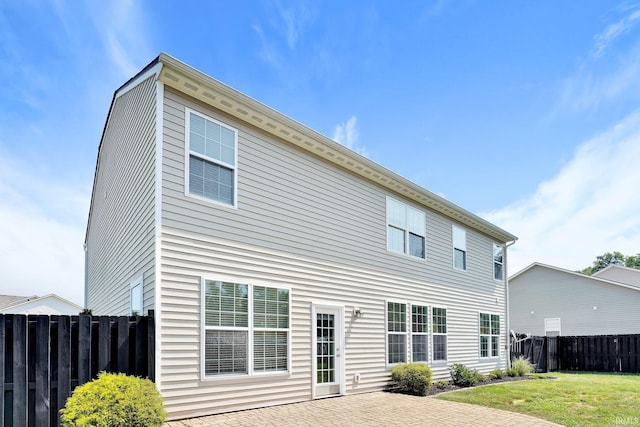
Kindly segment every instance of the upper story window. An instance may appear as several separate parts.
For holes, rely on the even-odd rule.
[[[504,269],[503,268],[504,248],[502,245],[494,244],[493,247],[493,254],[494,276],[494,280],[503,280],[503,274]]]
[[[389,197],[387,197],[387,244],[388,250],[406,254],[424,259],[426,255],[425,251],[426,219],[425,213]]]
[[[186,116],[187,149],[188,159],[186,170],[186,193],[234,206],[236,202],[237,136],[237,131],[223,124],[193,111],[187,109]]]
[[[454,225],[452,228],[453,251],[454,267],[456,269],[463,270],[467,270],[467,260],[466,237],[466,230],[463,229]]]

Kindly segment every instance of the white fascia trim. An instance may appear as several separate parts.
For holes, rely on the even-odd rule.
[[[115,95],[114,100],[122,96],[127,93],[131,90],[136,88],[140,82],[142,82],[155,74],[157,79],[163,66],[160,62],[142,74],[136,78],[124,87],[119,90]]]
[[[162,344],[161,339],[162,334],[161,329],[162,309],[161,298],[162,280],[161,261],[162,239],[161,241],[162,229],[162,165],[163,143],[164,93],[164,83],[156,80],[156,117],[155,154],[155,205],[154,220],[155,240],[154,244],[155,250],[155,256],[154,275],[155,281],[154,285],[155,337],[155,384],[159,391],[162,392],[161,361]],[[159,67],[155,72],[159,73],[162,65],[158,63]]]

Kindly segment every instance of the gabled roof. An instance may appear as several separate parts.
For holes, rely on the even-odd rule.
[[[138,79],[147,78],[148,74],[156,69],[157,64],[161,65],[157,78],[165,85],[207,104],[292,144],[346,170],[377,184],[393,193],[400,195],[469,227],[490,236],[498,242],[505,243],[518,240],[516,236],[405,178],[347,147],[207,75],[165,53],[161,53],[158,57],[115,92],[112,105],[119,93],[127,90],[135,85]],[[91,216],[90,207],[89,220]]]
[[[594,276],[592,276],[577,272],[537,262],[535,262],[511,276],[508,280],[511,283],[513,280],[529,271],[534,268],[538,267],[556,271],[562,273],[576,276],[599,283],[613,285],[635,290],[640,292],[640,288],[636,286],[611,280],[601,278]]]
[[[55,294],[49,294],[41,297],[35,295],[28,297],[4,296],[0,296],[0,312],[19,309],[24,306],[38,302],[44,302],[48,300],[56,300],[79,312],[82,311],[82,307]],[[1,305],[5,301],[12,301],[6,305]]]
[[[39,298],[35,295],[30,297],[24,296],[2,295],[0,295],[0,309],[11,306],[15,304],[17,304],[23,301],[35,298]]]

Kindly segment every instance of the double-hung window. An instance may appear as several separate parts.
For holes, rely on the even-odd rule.
[[[500,327],[500,315],[485,313],[479,313],[480,329],[480,337],[479,341],[480,351],[480,357],[486,358],[489,357],[499,357]]]
[[[234,374],[248,374],[273,371],[287,371],[289,364],[289,315],[290,311],[289,290],[285,289],[211,280],[203,280],[203,335],[204,340],[203,353],[203,371],[205,377]]]
[[[387,197],[387,250],[406,254],[424,259],[426,256],[425,241],[426,231],[426,218],[425,213],[389,197]]]
[[[237,131],[221,123],[190,110],[186,111],[187,146],[186,187],[186,193],[225,204],[235,206],[236,202],[236,169]]]
[[[466,230],[463,229],[454,225],[452,228],[453,252],[454,268],[460,270],[467,270],[467,260],[466,237]]]
[[[447,312],[446,308],[432,307],[432,326],[433,330],[432,334],[433,348],[433,361],[447,361]]]
[[[494,279],[502,281],[503,279],[503,273],[504,269],[503,268],[504,248],[502,245],[494,244],[493,247],[493,255],[494,275]]]
[[[417,305],[411,304],[411,310],[412,314],[411,319],[411,324],[412,358],[412,362],[424,362],[428,361],[428,335],[429,331],[428,326],[429,311],[427,306]]]
[[[407,361],[407,305],[403,303],[387,302],[387,361],[389,364],[402,363]]]

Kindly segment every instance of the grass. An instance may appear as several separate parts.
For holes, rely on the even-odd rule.
[[[593,426],[640,425],[640,406],[638,398],[640,394],[640,375],[579,373],[552,373],[558,380],[542,379],[497,384],[485,387],[479,387],[449,393],[439,394],[434,398],[480,405],[529,415],[567,426]]]

